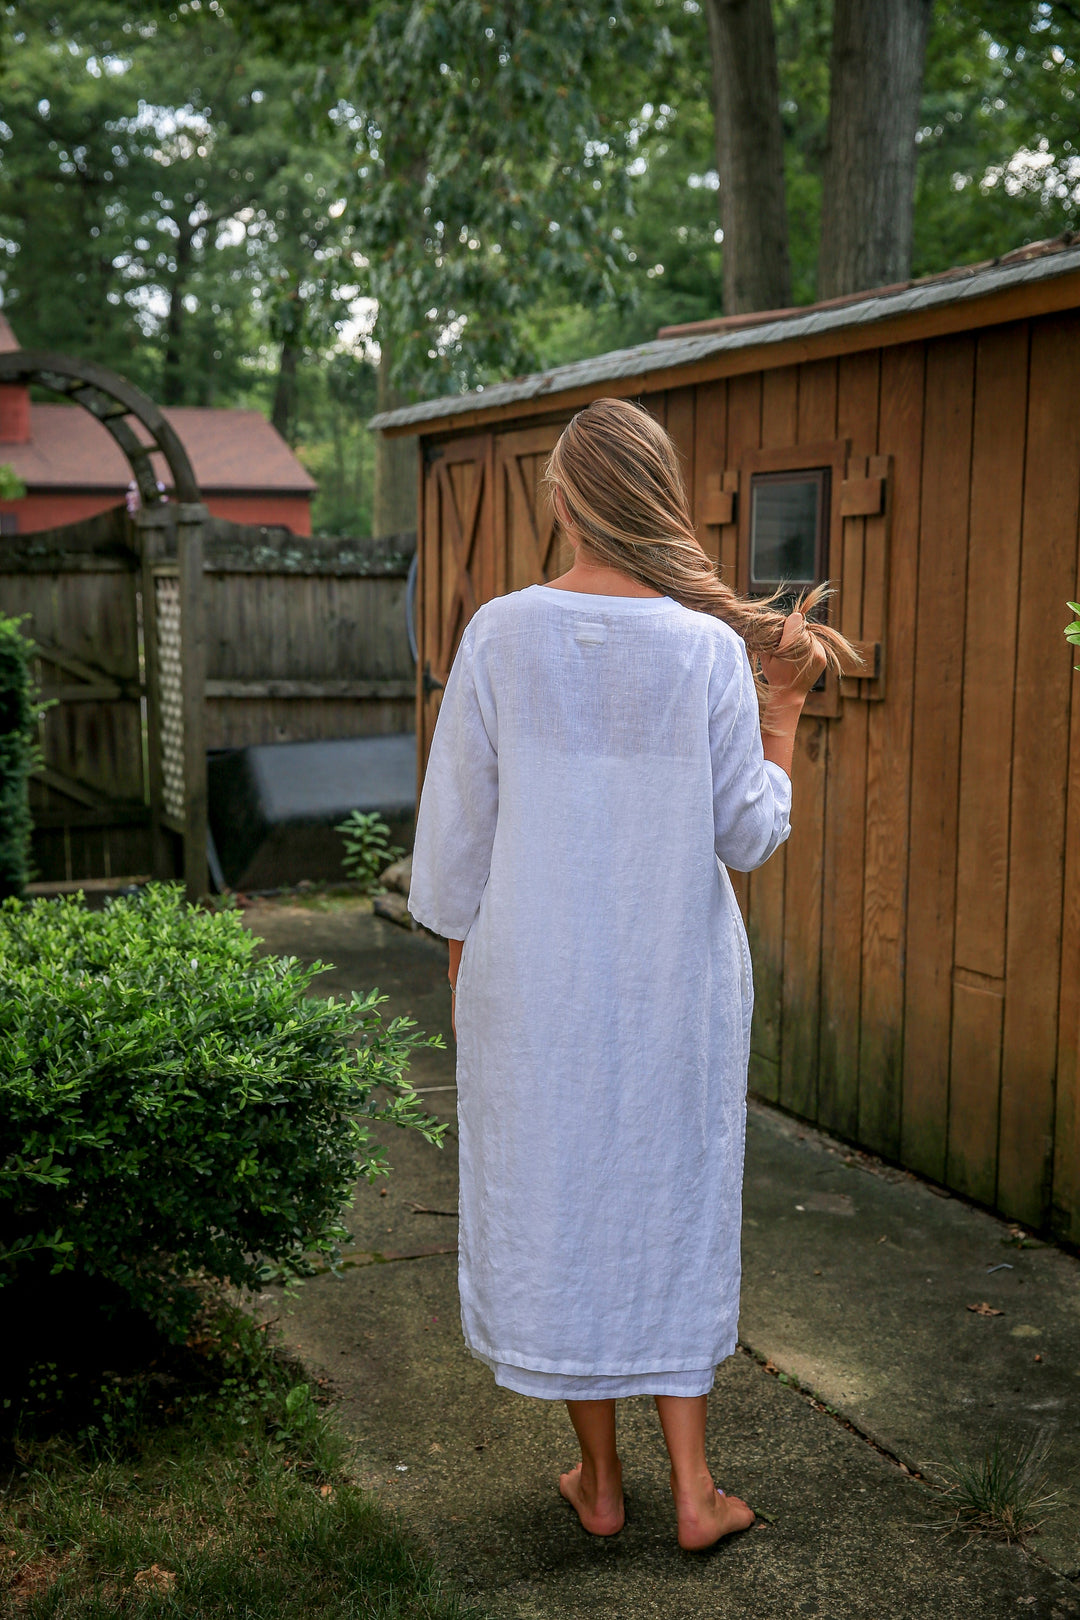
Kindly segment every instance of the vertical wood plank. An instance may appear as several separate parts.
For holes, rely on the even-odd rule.
[[[805,716],[798,728],[792,766],[792,832],[784,854],[783,928],[783,993],[780,1100],[784,1106],[806,1118],[817,1118],[822,950],[822,889],[826,799],[826,776],[830,722]],[[796,386],[796,440],[805,444],[832,440],[837,430],[837,364],[831,359],[800,366]]]
[[[738,472],[744,450],[760,448],[762,441],[762,377],[759,372],[732,377],[727,384],[727,468]],[[746,581],[741,578],[737,551],[738,521],[721,527],[719,559],[724,580],[734,588],[746,589]],[[741,487],[748,481],[740,479],[739,501],[748,499],[748,488]]]
[[[1072,313],[1032,323],[1029,409],[1021,553],[1014,734],[1021,741],[1013,760],[998,1184],[998,1205],[1004,1212],[1037,1225],[1048,1221],[1050,1209],[1058,1003],[1060,990],[1066,787],[1072,673],[1070,663],[1048,656],[1047,612],[1050,604],[1063,604],[1075,583],[1075,551],[1080,490],[1080,414],[1076,409],[1076,380],[1080,373],[1080,322]]]
[[[1055,1151],[1050,1228],[1059,1239],[1080,1244],[1080,674],[1072,673],[1069,758],[1060,997],[1058,1029],[1057,1081],[1055,1103]],[[1080,560],[1078,556],[1069,600],[1080,600]],[[1070,647],[1066,656],[1070,665],[1076,664],[1076,649]]]
[[[707,477],[720,475],[726,470],[727,440],[727,382],[720,380],[699,385],[696,391],[694,427],[694,481],[692,487],[692,506],[698,540],[706,554],[716,563],[720,560],[720,526],[705,524],[702,519]]]
[[[867,1111],[860,1114],[860,1135],[872,1148],[894,1157],[902,1147],[904,1162],[939,1180],[945,1175],[954,933],[963,641],[962,616],[966,579],[975,347],[974,337],[963,335],[930,343],[927,358],[911,783],[910,867],[905,1000],[905,1042],[903,1099],[878,1089],[867,1095]]]
[[[724,386],[724,422],[726,441],[721,469],[737,473],[744,451],[759,448],[761,441],[761,407],[762,391],[760,374],[752,373],[730,379]],[[717,529],[717,556],[723,580],[735,589],[740,587],[737,555],[738,521]],[[751,1054],[750,1085],[767,1100],[776,1101],[779,1088],[779,1069],[776,1060]],[[751,879],[745,874],[731,873],[733,886],[746,925],[756,970],[757,956],[754,952],[755,936],[751,925],[749,899]],[[739,500],[746,498],[746,491],[740,491]]]
[[[1004,1004],[1001,992],[959,981],[954,984],[950,1061],[948,1155],[945,1179],[950,1187],[985,1204],[992,1204],[995,1196],[998,1139],[998,1101]]]
[[[667,397],[666,429],[678,449],[684,479],[688,493],[693,491],[695,474],[695,389],[691,386],[669,390]]]
[[[857,1132],[864,888],[867,745],[867,704],[844,698],[839,719],[827,723],[827,778],[823,856],[821,1032],[817,1117],[826,1128],[853,1139]],[[881,351],[871,351],[841,358],[838,367],[835,435],[851,441],[854,456],[870,456],[877,448]],[[852,612],[861,630],[862,553],[859,549],[857,570],[848,571],[846,554],[839,555],[840,571],[830,562],[830,573],[839,589],[841,625],[845,630]]]
[[[426,689],[426,677],[437,659],[439,586],[438,581],[439,559],[442,547],[440,531],[440,493],[434,468],[425,452],[424,440],[421,447],[423,497],[418,535],[417,623],[416,628],[418,651],[416,678],[416,724],[418,755],[417,800],[418,804],[434,725],[434,706]]]
[[[978,344],[972,461],[970,542],[964,655],[955,962],[959,966],[999,979],[1004,975],[1013,705],[1017,627],[1016,620],[1026,424],[1028,329],[1023,325],[994,328],[980,335]]]
[[[765,1097],[783,1102],[783,1035],[785,946],[784,923],[785,878],[789,844],[784,844],[764,866],[750,875],[748,888],[749,934],[755,977],[755,1008],[752,1032],[751,1083]],[[798,371],[792,366],[764,373],[761,380],[761,445],[768,448],[795,444],[798,427]],[[740,499],[747,498],[741,488]]]
[[[861,620],[861,636],[869,643],[884,643],[887,623],[888,567],[887,556],[888,520],[886,512],[863,519],[862,578],[863,597]],[[887,672],[887,653],[884,666],[878,678],[871,671],[860,682],[858,693],[865,701],[877,701],[883,698]],[[879,455],[868,459],[867,469],[870,476],[889,477],[890,457]]]
[[[783,928],[779,1102],[786,1108],[809,1120],[817,1117],[820,1008],[822,897],[822,862],[825,815],[825,779],[828,721],[804,716],[797,731],[792,768],[792,831],[787,845],[753,876],[752,907],[765,903],[773,917],[782,917]]]
[[[895,1143],[903,1076],[903,1033],[912,728],[922,466],[922,425],[925,385],[925,349],[920,343],[886,349],[881,356],[879,447],[894,456],[890,527],[887,653],[889,673],[884,703],[867,705],[867,767],[859,1052],[859,1135],[865,1127],[870,1139]]]
[[[966,599],[958,825],[955,966],[998,982],[978,988],[960,981],[954,989],[954,1026],[950,1069],[947,1178],[950,1187],[992,1204],[996,1186],[1004,974],[1018,583],[1023,485],[1029,333],[1025,324],[995,328],[981,334],[977,344],[972,455],[970,538]]]
[[[798,368],[797,421],[797,437],[799,443],[811,443],[831,440],[837,432],[838,362],[830,358],[805,363]]]
[[[644,394],[638,402],[658,421],[661,426],[666,428],[667,422],[667,414],[668,396],[666,390]]]

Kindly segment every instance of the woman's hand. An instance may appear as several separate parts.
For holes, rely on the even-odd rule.
[[[791,775],[795,735],[807,693],[819,678],[827,663],[825,651],[810,633],[811,651],[805,659],[791,660],[775,655],[760,655],[762,670],[768,683],[767,705],[762,725],[764,757]],[[777,652],[791,645],[802,633],[806,622],[802,612],[794,611],[785,621]]]
[[[802,612],[795,611],[787,616],[776,654],[759,654],[762,671],[769,686],[769,707],[798,702],[800,706],[806,695],[819,679],[826,666],[825,650],[809,631],[811,650],[809,656],[798,661],[778,656],[796,641],[807,625]]]

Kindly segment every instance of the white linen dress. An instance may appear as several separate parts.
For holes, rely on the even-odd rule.
[[[754,683],[744,643],[725,623],[663,597],[608,597],[533,586],[481,606],[466,629],[444,691],[418,814],[409,907],[415,919],[445,937],[464,940],[457,990],[457,1065],[460,1172],[459,1285],[465,1342],[506,1387],[553,1400],[707,1392],[717,1363],[735,1351],[739,1297],[741,1201],[752,984],[747,940],[726,867],[747,872],[763,863],[789,834],[790,779],[763,756]]]

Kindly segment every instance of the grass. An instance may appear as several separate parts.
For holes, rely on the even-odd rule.
[[[104,1379],[92,1420],[76,1433],[44,1432],[30,1400],[8,1440],[5,1474],[0,1485],[0,1612],[29,1620],[114,1620],[115,1616],[240,1620],[467,1620],[477,1615],[446,1587],[433,1565],[350,1475],[350,1449],[308,1382],[268,1348],[262,1335],[238,1312],[219,1304],[208,1311],[187,1347],[189,1373],[174,1383],[163,1416],[160,1407],[161,1375]],[[38,1378],[50,1390],[58,1384],[55,1368]]]
[[[1011,1543],[1021,1543],[1039,1530],[1044,1521],[1063,1506],[1060,1494],[1049,1487],[1047,1464],[1051,1448],[1050,1436],[1042,1432],[1017,1445],[1009,1446],[999,1435],[994,1437],[981,1457],[973,1461],[953,1457],[938,1465],[946,1480],[941,1493],[950,1511],[950,1518],[940,1527]]]

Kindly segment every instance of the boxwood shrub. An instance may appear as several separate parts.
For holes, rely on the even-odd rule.
[[[191,908],[171,885],[153,885],[93,913],[77,898],[0,904],[0,1286],[44,1254],[56,1269],[79,1267],[116,1285],[174,1338],[182,1335],[196,1298],[190,1283],[201,1274],[246,1287],[309,1270],[315,1256],[336,1264],[347,1236],[342,1220],[358,1176],[372,1178],[389,1169],[372,1123],[390,1121],[438,1142],[445,1128],[423,1113],[404,1075],[413,1049],[442,1040],[421,1036],[410,1019],[382,1020],[379,992],[337,1000],[305,995],[323,965],[259,955],[238,911]]]
[[[27,786],[36,754],[34,734],[36,712],[31,674],[32,645],[20,630],[20,620],[0,614],[0,898],[21,894],[28,877],[31,823]]]

